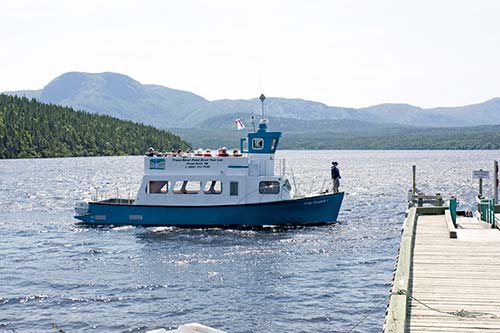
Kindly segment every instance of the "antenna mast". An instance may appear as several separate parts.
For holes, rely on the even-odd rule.
[[[259,99],[261,100],[262,106],[262,119],[264,119],[264,101],[266,98],[264,94],[261,94],[260,98]]]

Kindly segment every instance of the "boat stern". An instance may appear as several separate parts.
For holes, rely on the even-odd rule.
[[[90,216],[89,203],[84,201],[80,201],[75,203],[75,208],[74,206],[75,212],[75,218],[83,222],[88,222],[89,216]]]

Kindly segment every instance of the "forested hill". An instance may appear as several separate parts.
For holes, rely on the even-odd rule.
[[[33,99],[22,98],[0,94],[0,158],[62,157],[79,156],[126,155],[134,155],[143,154],[148,147],[152,146],[157,149],[166,150],[181,148],[185,149],[190,146],[178,136],[154,127],[116,119],[109,116],[92,114],[71,109],[71,108],[41,103]]]

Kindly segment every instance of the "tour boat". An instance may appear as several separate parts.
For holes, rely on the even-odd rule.
[[[207,152],[162,154],[151,151],[144,158],[144,176],[134,199],[123,199],[115,198],[77,203],[75,218],[87,224],[104,225],[128,225],[194,227],[253,227],[269,225],[302,225],[336,222],[344,195],[343,192],[333,193],[328,190],[313,194],[300,195],[295,191],[282,168],[281,172],[275,173],[275,155],[282,132],[268,132],[266,119],[261,119],[258,130],[248,133],[246,138],[240,139],[240,149],[230,154],[224,148],[214,154]]]

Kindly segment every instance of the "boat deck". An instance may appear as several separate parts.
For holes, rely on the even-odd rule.
[[[457,221],[456,238],[450,238],[449,224],[444,213],[437,215],[425,215],[417,213],[417,209],[412,207],[405,224],[393,289],[384,328],[384,332],[500,332],[500,260],[498,253],[500,246],[500,231],[487,226],[473,218],[459,217]],[[399,290],[406,290],[402,294]]]

